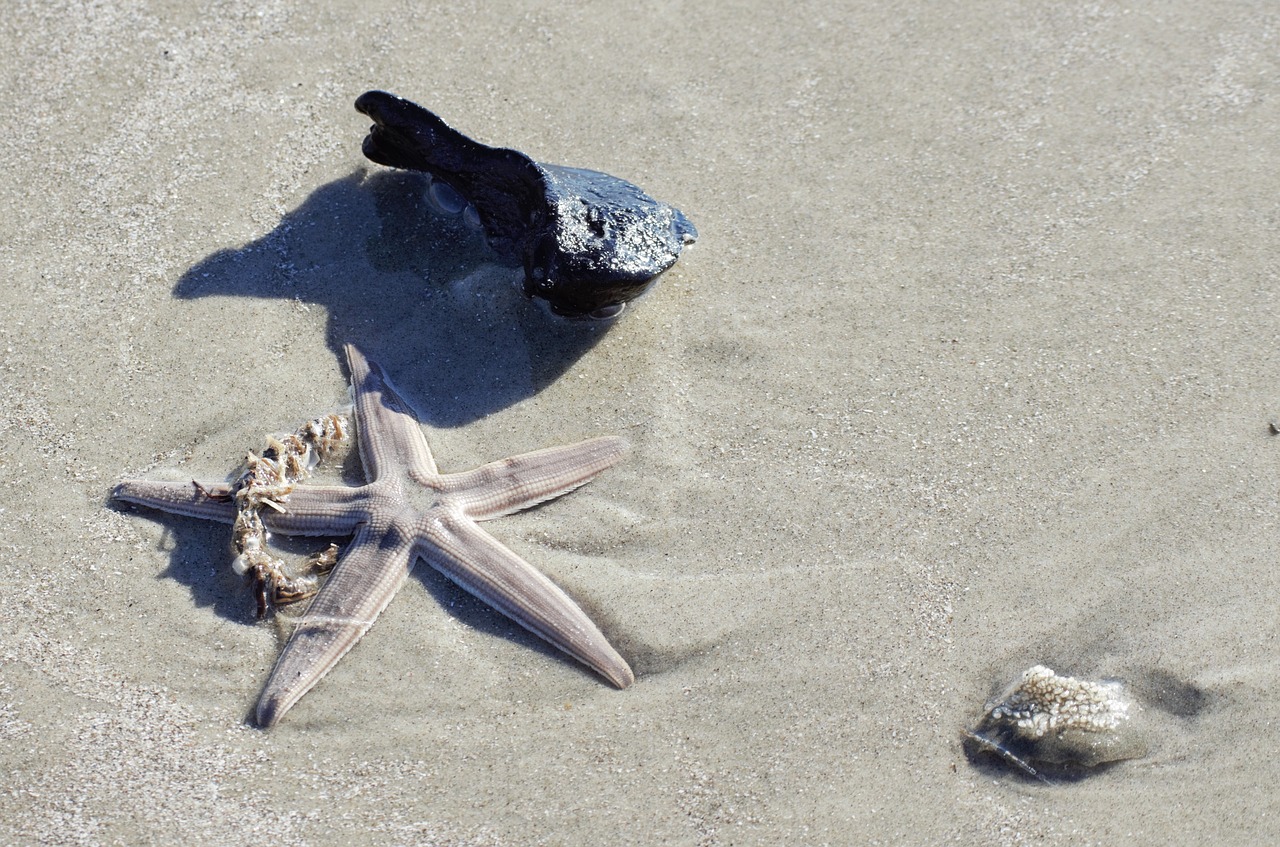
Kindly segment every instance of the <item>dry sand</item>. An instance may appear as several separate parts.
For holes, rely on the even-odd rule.
[[[1280,385],[1280,20],[1272,2],[1066,3],[771,3],[325,3],[11,2],[2,29],[0,384],[0,842],[279,844],[1261,844],[1280,838],[1276,560],[1280,555]],[[491,528],[583,602],[638,671],[637,685],[622,693],[546,649],[430,572],[418,571],[365,640],[271,733],[245,724],[280,642],[228,565],[226,528],[107,507],[108,487],[122,475],[223,476],[264,437],[344,402],[340,342],[359,342],[418,407],[445,470],[597,434],[625,434],[635,445],[629,461],[574,495]],[[514,291],[515,270],[413,199],[414,181],[364,162],[355,96],[382,87],[423,103],[469,134],[552,161],[615,172],[688,212],[702,238],[655,290],[609,328],[556,325]],[[1070,673],[1127,678],[1159,718],[1151,754],[1075,784],[1047,786],[971,765],[958,741],[992,691],[1038,661]]]

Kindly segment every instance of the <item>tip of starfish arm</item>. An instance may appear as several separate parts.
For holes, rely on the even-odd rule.
[[[629,666],[623,663],[621,667],[617,669],[612,673],[607,676],[611,682],[620,689],[625,689],[629,687],[634,683],[635,679],[634,673]]]
[[[582,661],[618,688],[625,689],[634,683],[635,679],[634,673],[627,662],[606,642],[601,649],[582,657]]]
[[[276,694],[264,695],[257,705],[256,714],[256,723],[262,728],[267,729],[276,725],[279,721],[287,707],[282,708],[282,699]]]
[[[115,483],[110,490],[109,499],[117,504],[124,503],[137,504],[137,500],[140,494],[139,490],[144,481],[125,479]]]

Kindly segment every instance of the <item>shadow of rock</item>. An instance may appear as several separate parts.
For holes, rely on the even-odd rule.
[[[344,371],[342,345],[352,341],[380,364],[425,423],[434,427],[460,427],[533,395],[551,383],[603,336],[611,323],[565,320],[526,298],[520,289],[521,268],[500,263],[477,231],[460,217],[438,214],[426,198],[427,178],[413,172],[362,170],[318,188],[268,235],[241,248],[219,251],[193,266],[174,287],[177,298],[234,297],[294,299],[323,307],[328,315],[327,342],[335,357],[333,368]],[[226,527],[164,515],[173,524],[171,564],[163,575],[190,586],[197,606],[213,608],[221,616],[247,626],[256,622],[252,589],[226,565],[230,557]],[[419,576],[444,608],[471,626],[512,639],[554,657],[560,654],[494,611],[420,566]],[[320,539],[288,539],[276,536],[272,545],[293,563],[325,545]],[[351,450],[343,476],[352,484],[363,482],[355,450]],[[547,445],[533,439],[530,449]]]
[[[320,187],[266,236],[241,248],[221,251],[193,266],[174,287],[181,300],[215,296],[294,299],[323,307],[328,315],[327,342],[340,363],[342,343],[353,342],[381,365],[427,424],[438,427],[459,427],[528,397],[550,384],[604,335],[609,323],[564,320],[526,298],[520,290],[521,268],[499,262],[478,230],[470,228],[461,217],[437,214],[426,198],[427,179],[412,172],[358,172]]]

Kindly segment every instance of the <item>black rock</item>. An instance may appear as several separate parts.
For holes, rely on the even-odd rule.
[[[697,239],[696,229],[679,210],[655,200],[630,182],[596,171],[540,163],[515,150],[487,146],[462,135],[425,108],[385,92],[370,91],[357,98],[356,109],[374,120],[362,152],[372,161],[392,167],[426,172],[450,186],[473,206],[493,250],[524,265],[524,293],[545,299],[556,313],[572,316],[610,317],[675,263],[684,245]]]

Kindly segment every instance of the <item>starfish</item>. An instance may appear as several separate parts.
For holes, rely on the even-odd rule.
[[[619,437],[602,437],[507,458],[464,473],[440,474],[416,417],[379,368],[351,344],[345,348],[352,379],[358,448],[367,482],[360,487],[320,485],[296,486],[282,504],[284,511],[263,516],[268,528],[286,535],[353,537],[330,575],[288,639],[260,697],[255,715],[261,727],[273,727],[364,635],[404,582],[417,559],[424,559],[453,582],[623,689],[635,680],[630,667],[581,608],[545,576],[479,527],[477,522],[507,515],[570,492],[621,460],[628,443]],[[236,509],[229,484],[127,480],[114,487],[112,498],[170,513],[227,523],[235,521]]]

